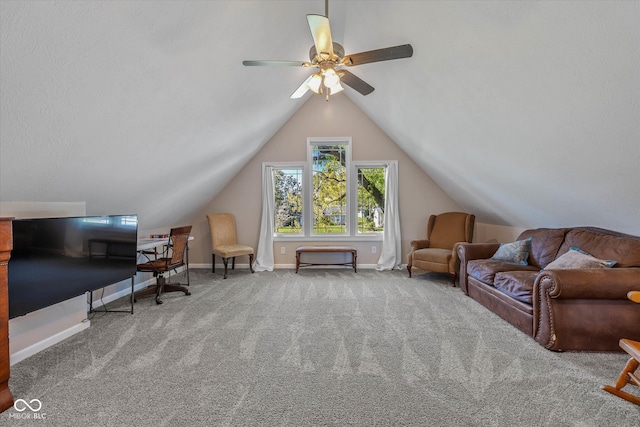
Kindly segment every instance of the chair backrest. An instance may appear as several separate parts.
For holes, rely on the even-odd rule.
[[[210,227],[211,235],[212,248],[224,245],[230,245],[237,244],[235,219],[233,214],[227,213],[222,214],[208,214],[207,217]]]
[[[429,247],[445,249],[453,249],[454,244],[458,242],[465,242],[470,243],[472,242],[475,219],[475,215],[461,212],[450,212],[437,215],[431,215],[428,221],[427,228],[427,236],[430,242]]]
[[[171,229],[169,238],[169,242],[171,246],[172,252],[171,256],[169,262],[168,260],[169,265],[173,265],[180,264],[184,262],[184,255],[186,250],[187,244],[192,227],[191,225],[187,226],[177,227]]]

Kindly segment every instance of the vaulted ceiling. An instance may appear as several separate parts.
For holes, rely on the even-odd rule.
[[[309,68],[242,67],[243,59],[277,59],[306,60],[312,42],[305,16],[310,13],[324,14],[324,1],[212,1],[30,2],[0,1],[0,201],[86,201],[88,214],[138,212],[144,228],[162,227],[188,220],[210,201],[312,94],[295,101],[288,97],[309,74]],[[594,225],[640,235],[640,2],[618,1],[553,2],[361,1],[330,1],[329,14],[333,38],[352,53],[411,42],[415,52],[413,58],[357,66],[350,70],[376,88],[366,98],[349,88],[337,96],[348,96],[463,208],[477,214],[479,222],[524,227]]]

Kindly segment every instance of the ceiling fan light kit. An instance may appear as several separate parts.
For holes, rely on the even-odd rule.
[[[289,98],[295,99],[300,98],[310,90],[317,94],[325,94],[327,102],[330,96],[338,93],[344,90],[343,83],[352,88],[363,95],[367,95],[374,91],[373,87],[344,68],[369,63],[410,57],[414,54],[412,46],[408,44],[368,51],[345,56],[343,47],[332,40],[328,16],[328,0],[325,4],[326,16],[313,14],[307,15],[307,19],[314,43],[309,52],[310,62],[292,61],[254,60],[243,61],[244,66],[291,66],[314,67],[320,69],[305,80]]]

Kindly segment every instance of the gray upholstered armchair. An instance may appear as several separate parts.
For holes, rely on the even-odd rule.
[[[438,215],[430,215],[427,226],[427,240],[415,240],[411,242],[412,249],[408,256],[407,268],[410,278],[412,273],[412,267],[434,272],[450,273],[452,286],[455,286],[456,277],[459,267],[459,259],[457,255],[457,244],[463,242],[472,243],[475,220],[475,215],[459,212],[451,212]]]

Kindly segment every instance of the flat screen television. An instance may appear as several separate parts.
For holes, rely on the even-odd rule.
[[[13,248],[8,265],[9,318],[14,318],[130,278],[136,273],[137,250],[137,215],[112,215],[56,218],[18,219],[13,221]]]

